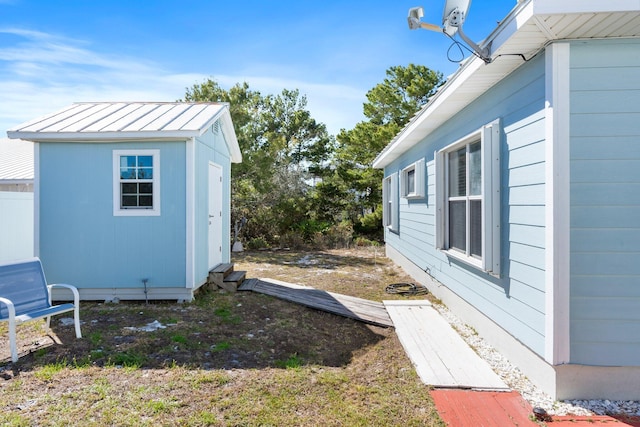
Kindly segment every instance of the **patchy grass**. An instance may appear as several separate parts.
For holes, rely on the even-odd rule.
[[[378,328],[252,292],[224,293],[201,293],[193,303],[179,304],[168,302],[106,304],[85,302],[80,305],[84,339],[76,341],[72,326],[62,326],[57,318],[52,322],[53,332],[46,336],[40,322],[30,322],[17,328],[21,357],[17,364],[10,363],[5,323],[0,328],[0,421],[0,425],[165,426],[267,425],[442,426],[427,389],[420,381],[392,329]],[[248,277],[268,277],[375,300],[400,298],[383,292],[387,284],[410,280],[381,254],[380,248],[345,251],[244,253],[234,259],[237,269],[248,270]],[[137,329],[158,320],[164,327],[148,332]]]

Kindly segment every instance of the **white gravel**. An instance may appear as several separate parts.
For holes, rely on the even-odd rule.
[[[529,381],[523,373],[496,350],[482,339],[474,329],[465,324],[453,314],[449,309],[442,305],[433,305],[460,335],[493,369],[512,389],[517,391],[534,407],[541,407],[550,415],[603,415],[622,414],[636,416],[640,416],[640,401],[601,400],[583,400],[555,401]]]

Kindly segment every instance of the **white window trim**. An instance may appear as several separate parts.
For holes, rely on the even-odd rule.
[[[113,216],[160,216],[161,212],[160,185],[160,150],[156,149],[130,149],[126,150],[113,150],[113,175]],[[153,156],[153,207],[150,209],[122,209],[120,206],[121,187],[120,186],[120,156]]]
[[[398,173],[396,172],[384,178],[383,183],[383,225],[391,231],[398,232],[399,227],[398,208],[399,203],[398,192]]]
[[[401,179],[400,183],[401,187],[401,197],[408,199],[421,199],[425,197],[425,171],[426,167],[424,158],[423,158],[403,169],[401,173]],[[410,171],[414,171],[414,191],[410,193],[408,191],[408,176]]]
[[[499,118],[491,123],[451,144],[443,149],[435,153],[436,169],[436,248],[443,251],[449,256],[480,269],[495,276],[499,276],[501,271],[500,258],[500,213],[501,205],[500,182],[500,144],[501,124]],[[449,225],[448,220],[448,167],[447,154],[477,140],[481,140],[482,208],[482,259],[472,257],[453,249],[449,249],[448,236]]]

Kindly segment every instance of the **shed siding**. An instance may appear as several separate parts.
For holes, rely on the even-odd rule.
[[[640,211],[640,81],[640,40],[613,40],[573,43],[571,49],[571,242],[571,362],[581,364],[635,366],[640,365]]]
[[[427,198],[419,200],[400,199],[400,222],[399,233],[386,233],[386,242],[402,253],[411,261],[482,312],[538,354],[544,353],[544,210],[545,197],[544,138],[544,57],[540,56],[533,59],[473,103],[386,168],[385,176],[400,170],[421,158],[425,158],[427,167]],[[502,273],[499,279],[477,269],[450,258],[435,249],[435,176],[434,153],[497,118],[502,118],[503,130],[501,146],[501,179],[502,201],[501,225]]]
[[[222,167],[223,179],[222,210],[223,234],[222,243],[229,242],[230,230],[230,183],[231,177],[230,173],[231,165],[230,154],[221,131],[215,133],[210,130],[197,139],[195,172],[196,180],[196,195],[195,202],[196,222],[195,227],[196,233],[195,262],[196,275],[195,280],[197,286],[207,280],[209,270],[208,263],[208,177],[210,161]],[[222,253],[223,262],[230,262],[230,245],[223,244]]]
[[[48,143],[40,143],[39,185],[40,208],[40,254],[49,282],[71,283],[80,288],[134,288],[143,286],[142,279],[147,278],[149,287],[185,287],[186,267],[185,249],[186,245],[185,226],[185,144],[181,142],[107,143]],[[161,216],[141,217],[114,216],[112,204],[112,153],[114,149],[160,149]]]

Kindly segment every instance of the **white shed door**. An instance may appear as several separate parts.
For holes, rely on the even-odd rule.
[[[210,269],[222,262],[222,237],[223,231],[222,212],[223,208],[222,203],[223,199],[222,194],[223,185],[222,180],[222,168],[215,164],[209,162],[208,209],[208,235],[209,251],[208,264]]]

